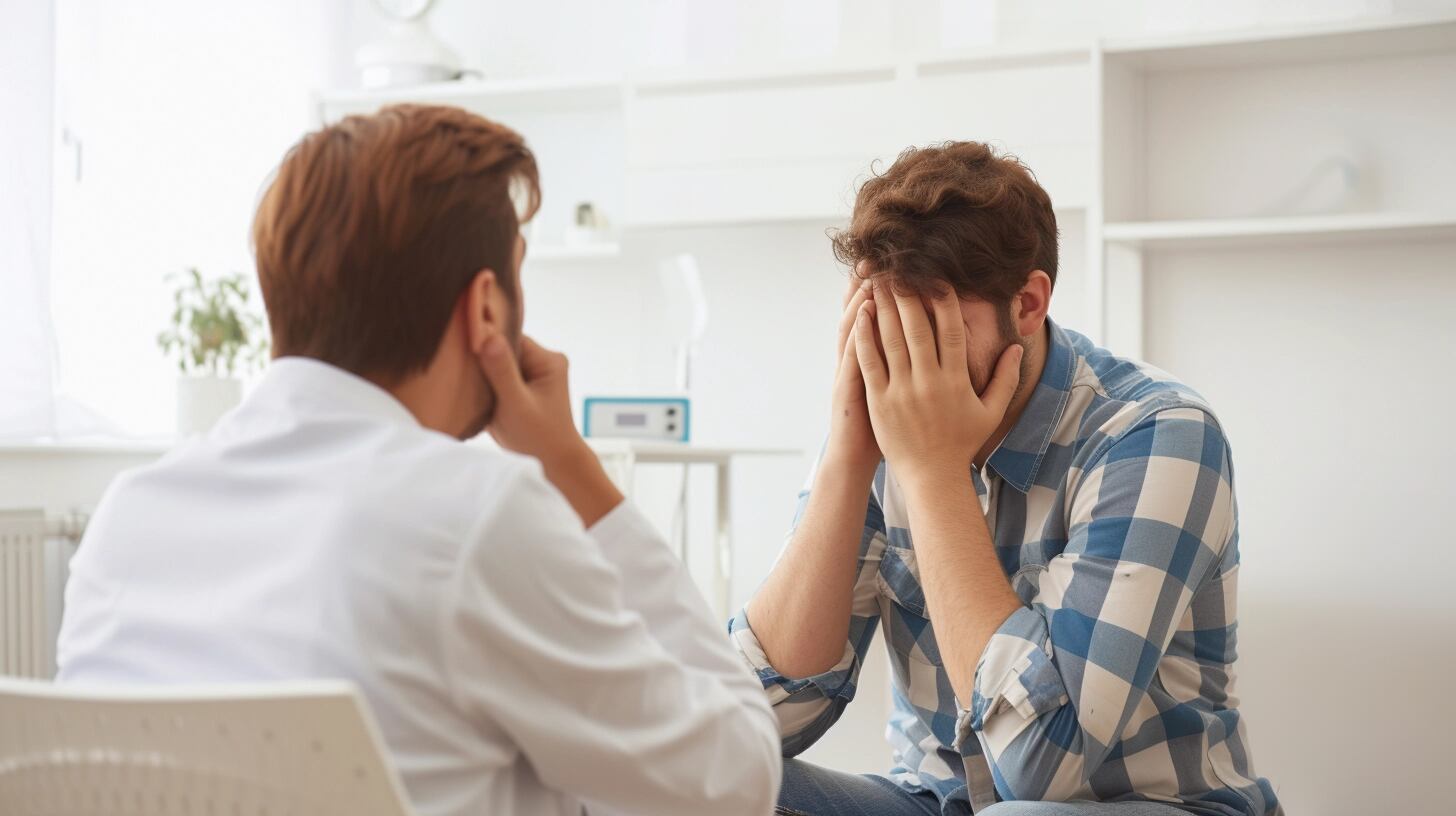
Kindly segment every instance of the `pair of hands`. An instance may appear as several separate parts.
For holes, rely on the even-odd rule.
[[[835,384],[830,442],[857,463],[877,463],[882,454],[903,482],[965,474],[974,458],[1002,423],[1016,389],[1023,351],[1019,344],[1011,344],[1000,356],[990,383],[981,395],[976,393],[970,380],[970,348],[958,298],[952,291],[934,298],[929,311],[918,296],[892,294],[884,284],[877,286],[866,280],[850,292],[839,327],[839,363]]]

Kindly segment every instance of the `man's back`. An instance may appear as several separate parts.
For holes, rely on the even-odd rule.
[[[103,502],[74,564],[60,646],[61,680],[69,682],[128,683],[234,682],[342,676],[358,684],[371,702],[412,797],[422,813],[579,813],[581,797],[619,803],[610,768],[556,771],[574,759],[591,760],[596,743],[617,740],[624,765],[632,764],[634,722],[613,735],[612,714],[598,723],[580,722],[578,708],[596,696],[649,725],[653,716],[609,698],[610,677],[596,689],[553,662],[563,652],[592,669],[594,642],[623,636],[628,664],[637,648],[645,676],[659,676],[657,642],[642,638],[643,619],[622,606],[619,576],[530,458],[470,448],[419,425],[402,405],[364,380],[312,360],[280,360],[250,399],[206,438],[119,480]],[[743,700],[760,693],[750,675],[733,663],[725,642],[716,678],[685,669],[683,697],[720,688],[730,670],[742,674]],[[641,533],[634,519],[607,517],[593,531],[612,521],[630,537]],[[639,746],[646,754],[670,748],[648,740]],[[685,726],[694,727],[686,708],[677,710]]]

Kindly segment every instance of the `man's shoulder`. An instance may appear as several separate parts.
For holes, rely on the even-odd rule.
[[[465,442],[416,426],[369,423],[268,435],[206,436],[186,442],[156,462],[121,474],[107,490],[107,505],[205,503],[216,513],[236,513],[243,517],[305,511],[298,497],[308,496],[312,511],[358,526],[399,523],[400,517],[458,535],[482,523],[484,517],[509,512],[514,494],[545,480],[537,460],[481,442]]]
[[[453,468],[485,478],[514,480],[524,478],[541,478],[541,467],[536,459],[502,448],[485,438],[462,441],[441,433],[424,429],[411,429],[415,435],[410,444],[418,446],[420,456],[436,467]]]
[[[547,481],[538,460],[496,446],[488,440],[461,441],[433,431],[411,427],[399,442],[399,450],[387,446],[381,450],[381,464],[386,464],[393,473],[377,483],[384,489],[398,491],[434,508],[442,516],[453,516],[468,524],[481,524],[487,517],[510,515],[523,492],[531,492]],[[380,501],[388,501],[388,496],[380,496]]]
[[[1104,445],[1117,441],[1135,429],[1148,426],[1162,419],[1181,418],[1201,423],[1221,437],[1222,428],[1210,403],[1203,395],[1174,375],[1148,362],[1118,355],[1075,332],[1067,331],[1074,353],[1075,361],[1070,383],[1069,418],[1077,423],[1077,437],[1080,442]]]

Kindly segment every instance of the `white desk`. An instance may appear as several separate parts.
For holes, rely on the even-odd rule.
[[[714,447],[680,443],[595,438],[587,440],[619,488],[630,500],[636,465],[643,464],[714,465],[716,472],[716,528],[712,560],[714,605],[721,618],[726,619],[733,611],[730,605],[733,567],[733,548],[731,532],[731,480],[733,460],[738,457],[753,456],[801,456],[803,451],[795,449],[759,447]]]

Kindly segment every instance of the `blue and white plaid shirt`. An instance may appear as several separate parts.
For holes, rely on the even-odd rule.
[[[1053,323],[1045,370],[1022,417],[974,480],[1006,576],[1025,605],[1009,617],[987,645],[977,667],[972,701],[956,700],[928,616],[903,494],[883,463],[876,475],[863,530],[848,642],[836,667],[810,678],[785,678],[771,666],[752,631],[752,603],[730,623],[737,647],[759,675],[778,714],[786,756],[801,752],[828,730],[854,696],[858,674],[877,627],[884,632],[893,666],[893,710],[887,729],[895,763],[890,776],[908,791],[934,790],[941,799],[970,801],[976,810],[999,800],[1147,800],[1179,804],[1194,813],[1257,816],[1282,813],[1271,785],[1254,772],[1234,689],[1238,536],[1229,447],[1217,421],[1201,397],[1156,368],[1119,358]],[[800,496],[799,517],[808,500],[808,490]]]

